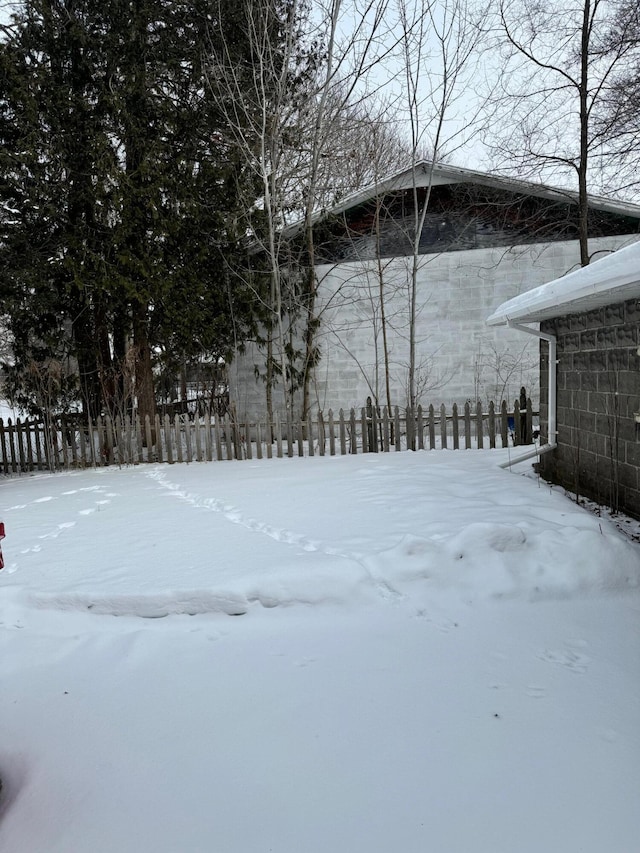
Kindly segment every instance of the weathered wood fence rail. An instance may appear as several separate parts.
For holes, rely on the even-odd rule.
[[[448,414],[444,406],[388,412],[386,408],[379,412],[370,407],[357,410],[321,413],[307,422],[277,417],[270,423],[266,420],[239,422],[228,415],[222,417],[205,415],[196,421],[180,415],[140,419],[136,416],[121,418],[99,418],[94,422],[79,422],[77,418],[58,419],[53,423],[32,420],[0,421],[0,474],[157,462],[183,462],[365,453],[444,448],[459,449],[504,447],[532,443],[534,413],[529,399],[521,411],[518,402],[510,412],[505,403],[496,411],[492,402],[484,413],[480,404],[473,408],[467,403],[460,412],[455,404]]]

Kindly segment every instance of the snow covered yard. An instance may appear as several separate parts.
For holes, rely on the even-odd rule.
[[[5,853],[425,853],[635,853],[640,835],[640,546],[537,480],[497,469],[504,451],[441,452],[108,469],[0,481],[0,517],[6,522],[5,567],[0,578],[0,848]]]

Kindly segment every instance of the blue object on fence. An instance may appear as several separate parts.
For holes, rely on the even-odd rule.
[[[512,434],[515,430],[515,420],[513,416],[509,417],[508,418],[508,429]]]

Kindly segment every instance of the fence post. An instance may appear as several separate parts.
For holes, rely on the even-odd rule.
[[[465,449],[471,449],[471,420],[470,403],[468,400],[465,404],[465,413],[464,417],[465,421]]]
[[[489,430],[490,448],[495,448],[495,435],[496,431],[495,426],[495,409],[493,401],[490,401],[489,406]]]
[[[361,410],[361,420],[362,442],[362,453],[369,453],[369,438],[368,421],[366,409],[364,406]]]
[[[453,443],[453,447],[455,450],[459,449],[459,421],[458,408],[457,403],[454,403],[452,409],[452,425]]]
[[[382,425],[383,433],[383,452],[389,453],[390,449],[390,433],[389,412],[386,406],[383,409],[383,421]]]
[[[479,400],[476,405],[476,425],[477,445],[478,449],[484,449],[483,436],[483,417],[482,404]]]
[[[323,416],[321,411],[319,409],[318,414],[318,436],[319,452],[320,456],[325,456],[325,430]]]
[[[371,434],[371,448],[372,452],[378,453],[379,449],[379,407],[372,407],[371,426],[372,427]]]
[[[440,410],[440,422],[441,444],[441,449],[447,449],[447,421],[445,405],[442,403]]]
[[[396,452],[402,451],[401,450],[400,418],[399,409],[396,405],[394,412],[395,438],[395,448]]]
[[[339,424],[340,446],[341,455],[346,455],[346,429],[343,409],[341,408],[339,411]]]

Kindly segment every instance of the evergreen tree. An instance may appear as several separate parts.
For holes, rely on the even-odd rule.
[[[237,6],[224,2],[169,0],[25,0],[0,48],[0,195],[1,201],[0,294],[14,342],[14,362],[9,371],[12,388],[35,405],[38,401],[29,371],[56,369],[63,378],[67,397],[76,395],[90,416],[114,407],[131,380],[140,415],[155,413],[153,362],[164,353],[171,367],[194,357],[226,355],[251,323],[252,306],[237,280],[231,288],[228,273],[239,244],[238,208],[252,184],[227,139],[223,118],[210,99],[204,77],[207,53],[216,49],[217,34],[236,30]],[[247,48],[238,37],[233,44],[240,57]],[[62,392],[55,405],[65,404]]]

